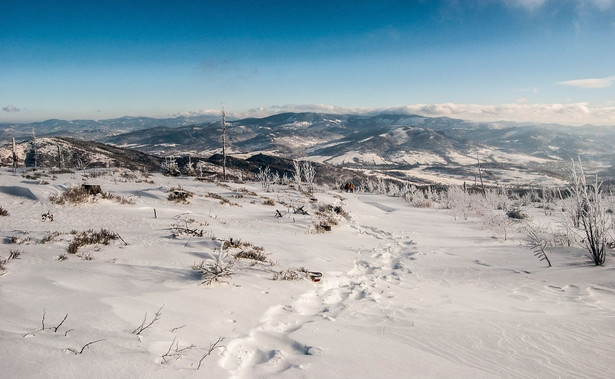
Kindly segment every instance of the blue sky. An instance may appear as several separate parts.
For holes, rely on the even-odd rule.
[[[100,1],[0,1],[0,122],[90,118],[99,119],[128,116],[168,117],[180,114],[218,112],[223,105],[234,116],[260,116],[287,110],[311,110],[335,112],[362,112],[391,108],[421,114],[483,120],[555,121],[571,124],[615,124],[615,0],[565,0],[321,1]]]

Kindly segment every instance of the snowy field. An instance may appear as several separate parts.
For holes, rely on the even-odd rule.
[[[272,192],[264,192],[259,183],[209,183],[183,178],[129,176],[119,171],[86,179],[81,172],[30,179],[4,171],[0,175],[0,206],[10,214],[0,218],[2,238],[0,257],[19,254],[6,262],[0,276],[0,334],[1,378],[127,378],[224,377],[347,378],[550,378],[561,377],[612,378],[615,363],[615,257],[610,252],[605,266],[595,267],[578,247],[550,250],[551,269],[520,244],[522,235],[511,226],[506,239],[486,228],[480,218],[456,219],[445,208],[415,208],[398,198],[379,195],[320,190],[309,196],[286,186],[274,186]],[[49,198],[82,183],[96,184],[117,197],[72,205],[53,203]],[[119,237],[106,244],[83,244],[74,255],[66,251],[79,232],[96,231],[104,229]],[[214,264],[223,250],[223,265],[233,265],[228,276],[207,286],[194,266]],[[169,190],[178,188],[193,193],[187,204],[168,200]],[[233,258],[243,252],[259,252],[264,261]],[[536,208],[525,210],[536,220],[547,222],[549,218]],[[322,272],[322,281],[312,282],[301,269]],[[300,280],[280,280],[279,276],[297,274]],[[332,226],[330,231],[320,231],[325,223]],[[292,212],[301,208],[309,214]]]

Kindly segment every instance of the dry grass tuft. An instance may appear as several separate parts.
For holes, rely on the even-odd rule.
[[[67,251],[70,254],[75,254],[78,252],[79,248],[88,245],[100,244],[107,245],[113,240],[120,238],[117,234],[104,229],[97,232],[91,229],[90,230],[82,232],[76,234],[73,241],[69,245]]]

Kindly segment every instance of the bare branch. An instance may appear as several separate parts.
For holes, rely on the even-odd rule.
[[[138,336],[144,331],[150,327],[156,322],[160,319],[162,309],[164,308],[164,305],[158,309],[154,315],[153,319],[146,325],[147,317],[147,312],[141,325],[131,332],[134,334]]]
[[[196,370],[199,370],[204,359],[211,355],[211,354],[215,349],[223,347],[221,346],[217,346],[223,341],[223,337],[219,337],[216,342],[212,343],[209,348],[207,352],[202,356],[198,363]]]
[[[53,331],[56,332],[57,332],[57,331],[62,324],[64,323],[68,316],[68,313],[67,313],[60,323],[55,327],[52,327]]]
[[[104,339],[98,339],[100,340],[93,341],[86,344],[78,351],[77,350],[72,348],[68,348],[68,351],[72,352],[73,354],[78,355],[82,354],[84,352],[85,348],[89,346],[99,342],[104,341]]]

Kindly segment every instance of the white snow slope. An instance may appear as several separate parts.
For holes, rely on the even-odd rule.
[[[136,201],[132,206],[105,199],[78,205],[55,205],[48,198],[84,181],[81,174],[62,174],[41,184],[4,171],[0,175],[0,205],[11,214],[0,218],[0,230],[7,241],[0,245],[0,257],[7,258],[11,250],[20,252],[19,258],[8,260],[0,278],[0,334],[1,378],[173,378],[177,377],[392,378],[489,378],[612,377],[615,366],[615,274],[612,254],[604,267],[593,267],[579,249],[564,249],[551,253],[554,268],[548,268],[513,238],[496,238],[476,219],[456,222],[446,210],[413,208],[399,199],[377,195],[323,191],[307,196],[282,185],[267,194],[256,184],[229,184],[225,186],[182,178],[152,177],[146,181],[134,181],[117,171],[86,181],[101,185],[103,190]],[[192,264],[215,261],[223,240],[243,241],[232,253],[260,245],[268,256],[268,263],[237,259],[230,278],[206,286]],[[64,254],[74,236],[69,232],[103,228],[119,234],[124,241],[82,247],[77,254]],[[320,223],[317,211],[322,205],[341,206],[349,217],[332,214],[337,223],[330,232],[317,233],[314,224]],[[303,268],[324,273],[321,282],[272,280],[274,272]],[[167,200],[168,189],[179,186],[194,193],[188,205]],[[172,228],[203,230],[203,236],[172,235]],[[304,208],[310,215],[293,214],[291,206]],[[210,194],[214,193],[237,205],[222,204]],[[41,219],[47,211],[55,217],[53,221]],[[59,232],[47,242],[41,241],[52,232]],[[275,205],[264,205],[267,196]]]

